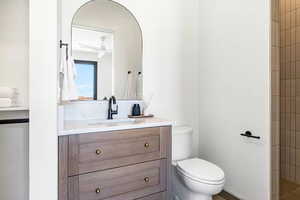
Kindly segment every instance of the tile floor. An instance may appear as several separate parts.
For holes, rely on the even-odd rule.
[[[280,182],[280,200],[300,200],[300,185],[296,184],[286,180],[281,179]]]

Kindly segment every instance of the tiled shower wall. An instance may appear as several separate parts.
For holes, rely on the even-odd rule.
[[[272,200],[279,200],[279,179],[280,175],[279,158],[280,147],[279,142],[280,138],[279,134],[280,130],[280,61],[279,63],[280,57],[280,44],[279,39],[280,41],[279,20],[279,0],[272,0],[272,34],[271,36],[272,42],[271,41],[272,46],[271,57],[272,57],[271,61],[271,66],[272,96]]]
[[[287,179],[287,180],[300,183],[300,0],[280,0],[280,91],[280,147],[280,162],[281,178]]]

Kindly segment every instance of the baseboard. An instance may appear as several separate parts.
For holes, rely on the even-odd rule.
[[[240,200],[240,199],[229,193],[223,190],[219,195],[223,198],[227,200]]]

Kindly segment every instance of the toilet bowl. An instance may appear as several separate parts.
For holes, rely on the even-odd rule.
[[[212,196],[218,193],[223,189],[225,182],[225,176],[223,170],[214,164],[199,158],[190,158],[191,154],[191,150],[192,133],[192,129],[188,127],[175,127],[173,131],[173,153],[172,172],[173,200],[212,200]]]
[[[177,180],[175,180],[177,190],[173,192],[177,195],[177,199],[184,200],[211,200],[213,195],[218,194],[223,188],[225,183],[225,179],[224,172],[220,168],[213,164],[204,160],[197,158],[188,159],[181,161],[173,162],[173,178]]]

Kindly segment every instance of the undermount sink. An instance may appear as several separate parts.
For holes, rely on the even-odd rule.
[[[125,119],[120,119],[104,120],[96,120],[88,124],[91,125],[100,125],[107,124],[122,123],[132,123],[136,121],[136,119],[132,119],[129,118]]]

